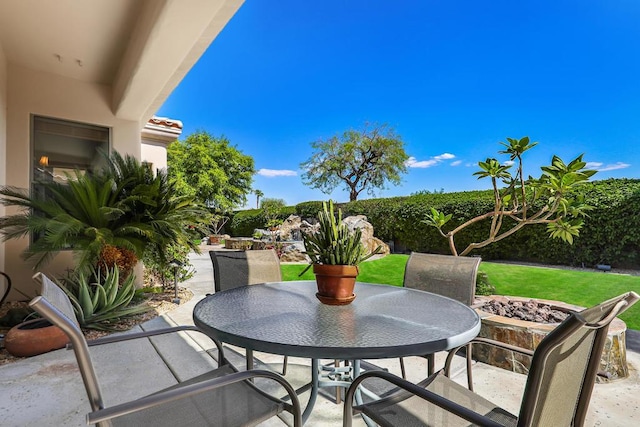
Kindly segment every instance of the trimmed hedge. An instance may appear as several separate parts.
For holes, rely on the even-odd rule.
[[[497,259],[592,267],[597,264],[608,264],[620,268],[640,268],[640,179],[609,179],[586,183],[577,190],[594,209],[589,212],[579,236],[574,241],[573,245],[549,237],[543,224],[527,226],[508,238],[474,251],[470,255],[480,255],[485,260]],[[420,194],[414,196],[364,200],[339,204],[344,216],[353,215],[365,215],[374,228],[376,236],[385,241],[394,241],[396,247],[409,251],[449,254],[448,242],[435,229],[421,222],[432,207],[454,215],[446,231],[472,218],[490,211],[493,207],[491,190],[452,193]],[[230,222],[230,234],[237,236],[250,236],[255,228],[264,228],[265,220],[261,210],[237,211]],[[489,220],[468,227],[456,235],[457,251],[461,251],[470,243],[483,241],[488,234],[489,224]],[[285,208],[278,217],[283,220],[293,213],[306,219],[315,218],[322,205],[322,201],[312,201]],[[502,230],[507,230],[510,223],[506,220]]]
[[[249,210],[238,211],[234,212],[232,217],[225,228],[225,231],[232,236],[243,236],[247,237],[252,236],[255,229],[265,229],[267,220],[262,209],[253,209]],[[277,215],[277,219],[284,220],[294,213],[295,215],[295,207],[289,206],[282,209]]]

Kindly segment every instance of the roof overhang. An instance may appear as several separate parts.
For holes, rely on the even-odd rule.
[[[27,68],[93,83],[108,84],[112,89],[112,112],[119,118],[145,122],[150,119],[239,8],[244,0],[90,0],[59,0],[53,1],[31,0],[1,0],[0,5],[0,47],[4,52],[8,62]]]

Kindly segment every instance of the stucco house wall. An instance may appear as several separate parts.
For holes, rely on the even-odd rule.
[[[31,118],[37,116],[110,128],[110,148],[153,164],[154,168],[166,168],[166,145],[177,138],[183,127],[176,121],[154,117],[149,120],[240,7],[244,0],[170,0],[133,2],[129,0],[67,0],[63,2],[49,2],[37,0],[2,0],[0,4],[0,184],[28,189],[33,166]],[[33,296],[32,267],[19,257],[29,243],[27,238],[0,242],[0,268],[11,276],[14,287],[8,299],[26,299]],[[71,253],[61,254],[43,269],[46,274],[59,275],[72,266]],[[0,207],[0,216],[16,213],[15,208]]]
[[[143,126],[139,121],[117,119],[111,109],[112,90],[109,86],[72,79],[24,68],[11,64],[8,68],[7,98],[8,102],[6,155],[13,160],[6,165],[6,185],[29,188],[30,171],[28,167],[31,163],[30,124],[31,116],[36,115],[93,124],[111,128],[111,148],[123,153],[128,153],[140,159],[140,130]],[[33,265],[25,262],[20,256],[29,243],[27,238],[5,242],[5,271],[11,276],[14,283],[20,283],[23,292],[28,293],[33,288],[32,283]],[[44,268],[43,272],[57,276],[62,275],[72,264],[71,253],[62,253]],[[7,214],[11,214],[13,208],[7,208]]]

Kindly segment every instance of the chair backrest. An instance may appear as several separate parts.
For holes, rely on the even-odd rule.
[[[0,305],[2,304],[8,295],[11,289],[11,280],[9,276],[5,273],[1,271],[0,272]]]
[[[406,265],[403,286],[430,292],[452,298],[467,305],[472,305],[475,297],[476,277],[481,258],[431,254],[412,252]]]
[[[91,406],[92,410],[104,409],[102,396],[90,355],[88,345],[79,325],[71,302],[65,292],[42,273],[36,273],[33,278],[39,285],[36,290],[37,295],[28,305],[54,325],[59,327],[67,336],[71,342]]]
[[[276,282],[281,281],[281,274],[278,256],[274,250],[270,249],[266,250],[230,251],[208,251],[213,263],[215,287],[216,292],[248,285],[269,282]]]
[[[590,398],[600,363],[601,355],[607,336],[608,326],[613,319],[640,299],[636,293],[630,292],[578,313],[573,313],[541,341],[533,356],[524,394],[517,426],[583,426]]]

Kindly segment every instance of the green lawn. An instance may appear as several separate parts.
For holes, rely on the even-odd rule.
[[[582,306],[591,306],[610,298],[631,290],[640,293],[640,277],[598,272],[587,272],[496,263],[482,262],[479,269],[487,273],[490,281],[496,288],[496,294],[556,300]],[[377,260],[365,262],[360,265],[358,281],[402,286],[404,271],[408,255],[390,255]],[[297,277],[306,265],[282,265],[283,280],[315,280],[311,269],[301,277]],[[640,302],[621,316],[630,329],[640,329]]]
[[[358,281],[362,282],[384,284],[402,286],[405,267],[408,259],[408,255],[390,255],[379,259],[364,262],[359,265],[359,270]],[[283,280],[287,281],[300,280],[316,280],[311,268],[303,276],[299,277],[298,274],[308,265],[304,264],[283,264],[281,267]]]

